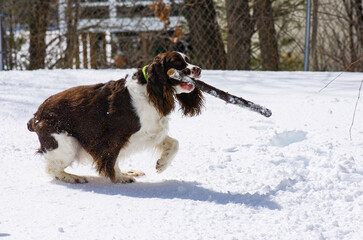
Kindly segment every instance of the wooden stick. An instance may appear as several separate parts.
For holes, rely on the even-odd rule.
[[[171,78],[184,82],[188,83],[193,82],[197,88],[198,88],[202,91],[222,100],[228,103],[234,104],[239,106],[261,114],[262,115],[266,117],[270,117],[273,113],[269,109],[237,96],[232,95],[227,92],[224,91],[216,88],[204,82],[199,80],[193,79],[186,75],[181,71],[174,69],[170,69],[167,73]]]

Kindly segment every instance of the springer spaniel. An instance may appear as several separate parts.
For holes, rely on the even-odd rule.
[[[163,172],[170,164],[178,149],[178,141],[167,135],[169,115],[175,107],[175,103],[177,99],[184,115],[191,116],[200,114],[204,99],[200,90],[192,84],[169,78],[166,72],[172,68],[181,70],[192,78],[200,78],[201,72],[200,67],[190,64],[190,58],[180,52],[170,52],[157,55],[150,65],[138,70],[132,77],[93,85],[74,87],[54,95],[45,100],[28,124],[29,131],[37,132],[40,143],[39,153],[43,154],[46,159],[46,171],[56,179],[70,183],[87,183],[87,178],[66,173],[64,170],[74,162],[86,158],[92,159],[100,175],[108,177],[115,183],[127,183],[136,181],[131,174],[121,172],[118,161],[136,151],[153,148],[159,150],[161,155],[156,164],[157,173]]]

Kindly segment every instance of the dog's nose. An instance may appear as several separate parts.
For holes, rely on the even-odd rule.
[[[200,76],[201,72],[201,68],[194,66],[192,69],[192,74],[199,76]]]

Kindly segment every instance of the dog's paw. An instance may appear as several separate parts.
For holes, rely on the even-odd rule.
[[[125,175],[127,174],[123,174],[121,175],[117,177],[116,176],[115,183],[123,183],[123,184],[136,182],[135,178],[131,176]]]
[[[71,174],[69,174],[65,172],[61,173],[60,173],[53,177],[57,180],[62,181],[68,183],[76,184],[80,183],[80,184],[84,183],[88,183],[88,180],[84,177],[79,176]]]
[[[134,177],[138,177],[145,176],[145,173],[143,171],[131,170],[129,171],[125,172],[127,173],[122,173],[125,175]]]
[[[171,163],[163,160],[164,159],[159,159],[157,162],[156,167],[157,173],[161,173],[167,169],[170,164]]]

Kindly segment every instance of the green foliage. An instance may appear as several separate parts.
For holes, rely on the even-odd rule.
[[[284,53],[280,55],[280,60],[279,67],[280,65],[280,70],[285,71],[302,71],[303,69],[304,62],[303,55],[298,53],[290,52],[288,53]]]
[[[289,46],[296,41],[295,40],[295,39],[291,37],[287,36],[287,37],[282,38],[279,43],[280,43],[280,47]]]

